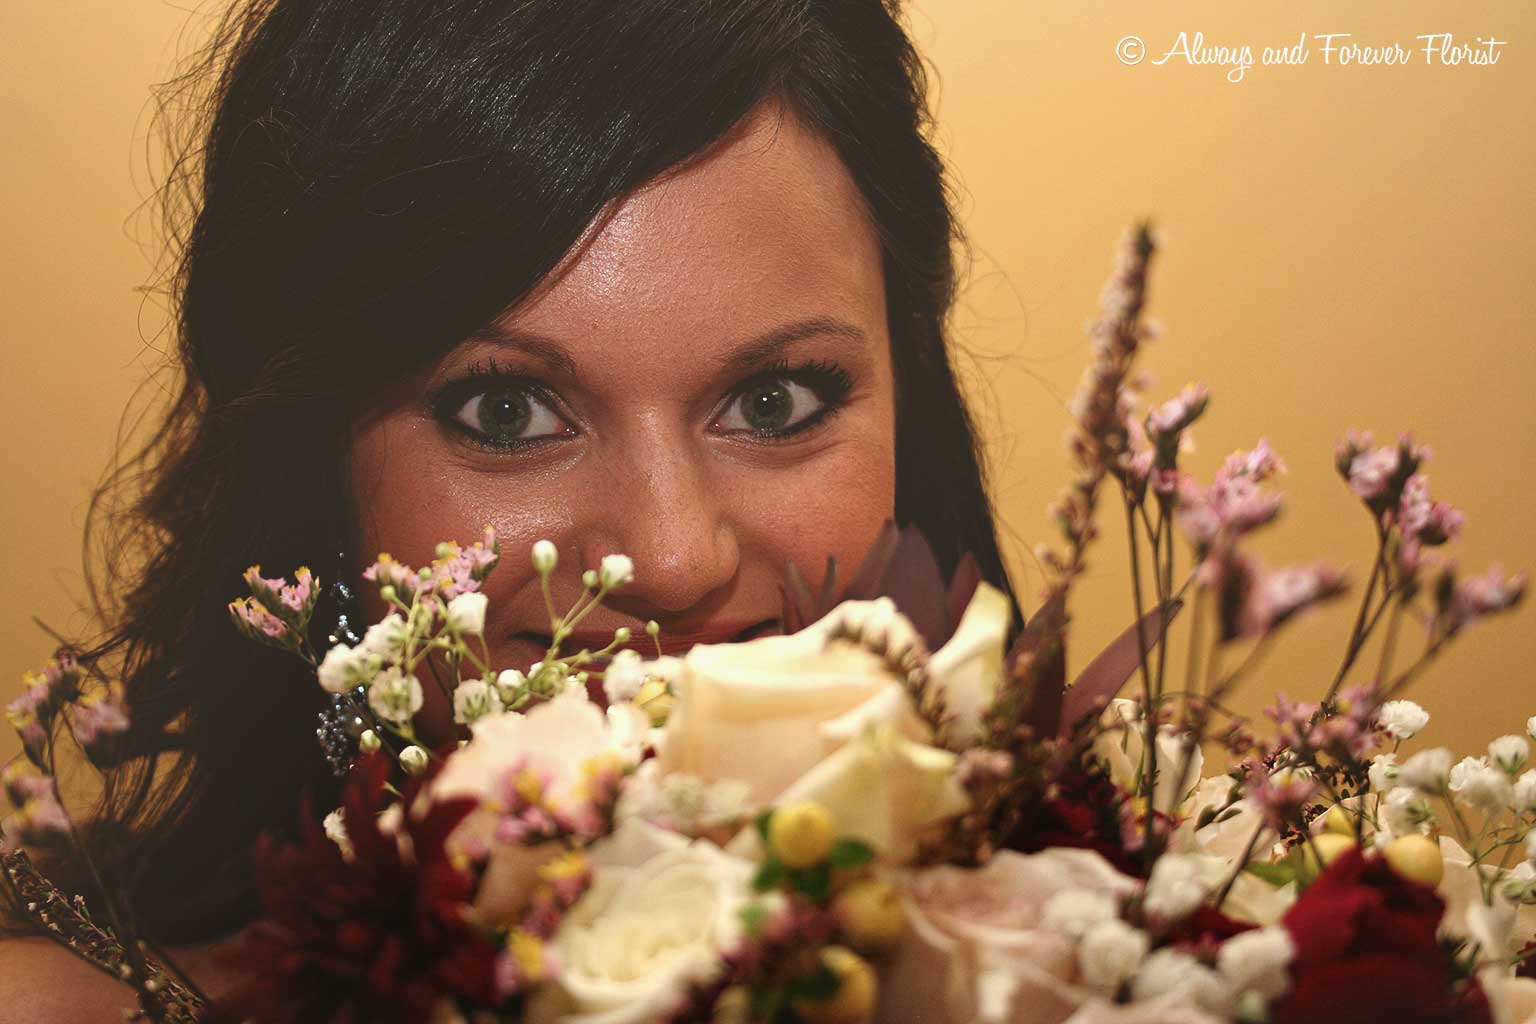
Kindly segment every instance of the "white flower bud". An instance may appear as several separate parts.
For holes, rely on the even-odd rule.
[[[1281,926],[1269,926],[1234,936],[1221,945],[1217,955],[1217,969],[1237,992],[1255,991],[1267,999],[1274,999],[1285,993],[1289,986],[1288,967],[1295,954],[1295,947],[1288,931]]]
[[[1424,729],[1429,720],[1429,714],[1416,702],[1405,700],[1395,700],[1384,703],[1377,713],[1378,721],[1385,730],[1396,739],[1403,740],[1409,739]]]
[[[1415,753],[1403,764],[1399,772],[1400,785],[1406,785],[1430,794],[1443,794],[1447,789],[1451,768],[1452,754],[1447,748],[1439,747]]]
[[[1156,862],[1146,885],[1143,907],[1147,914],[1158,921],[1169,922],[1181,920],[1198,908],[1208,895],[1205,885],[1200,881],[1197,857],[1180,854],[1164,854]]]
[[[398,667],[392,666],[375,677],[368,690],[369,706],[380,719],[400,725],[408,724],[423,705],[424,697],[421,685],[414,675],[403,674]]]
[[[1219,974],[1202,964],[1192,954],[1166,946],[1154,952],[1146,959],[1132,984],[1132,998],[1136,1001],[1144,1001],[1172,993],[1188,994],[1202,1008],[1219,1011],[1225,1010],[1230,1002],[1230,989]]]
[[[496,687],[500,698],[504,706],[511,705],[517,696],[527,683],[527,677],[521,672],[515,669],[509,669],[501,672],[496,679]]]
[[[632,636],[632,632],[629,627],[621,627],[615,630],[614,641],[617,644],[623,644],[628,643]]]
[[[613,590],[632,582],[634,577],[632,560],[627,556],[620,554],[608,554],[601,559],[599,574],[600,582],[604,589]]]
[[[336,844],[345,860],[349,861],[353,860],[354,852],[344,822],[343,811],[339,808],[330,812],[324,820],[323,826],[326,837]]]
[[[1518,815],[1536,811],[1536,770],[1528,770],[1521,775],[1514,784],[1513,791],[1512,808]]]
[[[1529,759],[1530,753],[1530,744],[1524,737],[1517,735],[1504,735],[1490,742],[1488,749],[1488,756],[1492,763],[1513,777],[1519,773]]]
[[[457,634],[478,635],[483,633],[488,600],[485,594],[478,592],[469,592],[460,594],[451,599],[447,606],[445,617],[448,629]]]
[[[1526,728],[1527,735],[1536,741],[1536,716],[1533,716],[1527,719]]]
[[[469,725],[488,715],[501,713],[504,705],[495,688],[483,680],[467,680],[459,684],[453,695],[455,721],[461,724]]]
[[[318,680],[323,689],[334,694],[345,694],[357,686],[367,684],[379,670],[382,660],[376,655],[362,648],[353,648],[338,643],[327,651],[317,671]]]
[[[532,550],[532,564],[536,571],[542,575],[552,572],[557,565],[558,553],[556,546],[550,541],[546,539],[541,539],[534,544]]]
[[[1457,802],[1486,813],[1504,809],[1513,802],[1513,789],[1509,776],[1499,769],[1487,764],[1483,758],[1467,758],[1452,771],[1450,787],[1456,796]]]
[[[428,768],[429,756],[425,750],[419,746],[413,744],[403,749],[399,756],[399,762],[404,770],[410,775],[419,776]]]
[[[603,675],[603,684],[609,704],[618,704],[633,701],[640,691],[645,679],[642,657],[636,651],[625,649],[614,654]]]
[[[599,579],[598,573],[594,570],[588,569],[583,572],[581,579],[584,588],[591,589],[596,589],[598,585]]]
[[[1394,837],[1425,833],[1433,819],[1432,810],[1426,798],[1413,787],[1399,787],[1389,792],[1383,804],[1383,812],[1387,828]]]
[[[1084,933],[1078,951],[1079,968],[1083,978],[1088,984],[1104,992],[1112,993],[1133,976],[1146,957],[1150,947],[1150,941],[1146,933],[1118,919],[1109,919],[1095,924]]]
[[[366,729],[361,734],[358,741],[360,751],[365,754],[370,754],[378,751],[382,745],[380,738],[374,730],[370,729]]]
[[[1399,781],[1400,770],[1395,753],[1384,753],[1373,758],[1368,774],[1371,791],[1380,794],[1385,794],[1396,788]]]
[[[1043,927],[1077,939],[1095,924],[1118,917],[1116,902],[1109,894],[1083,889],[1065,889],[1051,896],[1043,906],[1041,922]]]
[[[1536,866],[1529,861],[1523,861],[1507,873],[1501,884],[1503,894],[1510,902],[1520,904],[1536,903]]]
[[[365,634],[360,647],[387,660],[393,660],[402,656],[409,633],[406,622],[398,612],[392,612],[383,619],[369,627]]]
[[[648,620],[645,626],[645,631],[648,636],[655,637],[659,636],[660,628],[659,623],[655,620]],[[1536,721],[1535,717],[1532,721]]]

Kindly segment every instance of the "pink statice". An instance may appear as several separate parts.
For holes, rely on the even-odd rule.
[[[287,624],[270,612],[264,604],[254,597],[246,597],[230,603],[228,607],[235,623],[242,633],[254,639],[266,639],[272,641],[282,641],[290,636],[290,630]]]
[[[300,567],[295,574],[295,581],[291,583],[281,578],[271,579],[261,576],[260,565],[251,565],[242,576],[251,592],[251,598],[263,607],[265,611],[299,633],[305,632],[318,596],[317,582],[308,567]],[[275,635],[263,629],[262,632],[269,636]]]
[[[1431,449],[1412,440],[1411,435],[1403,434],[1395,447],[1372,448],[1372,435],[1368,432],[1351,431],[1336,451],[1336,466],[1352,491],[1378,516],[1387,514],[1399,505],[1404,485],[1432,455]]]
[[[1181,530],[1200,556],[1204,557],[1223,540],[1232,541],[1272,521],[1279,513],[1282,501],[1278,495],[1261,490],[1260,485],[1274,475],[1284,471],[1284,465],[1270,448],[1266,439],[1261,438],[1253,450],[1233,452],[1222,464],[1209,487],[1203,487],[1191,477],[1185,476],[1179,482],[1179,501],[1176,520]]]
[[[1251,760],[1245,765],[1246,771],[1245,793],[1247,797],[1277,831],[1302,821],[1306,805],[1318,792],[1318,784],[1311,776],[1294,769],[1284,768],[1271,772],[1262,762]]]
[[[1210,395],[1208,388],[1201,384],[1190,384],[1177,396],[1163,403],[1149,413],[1146,419],[1146,427],[1149,437],[1156,443],[1161,444],[1176,438],[1199,418],[1208,406]]]
[[[77,701],[71,721],[72,732],[81,746],[88,749],[94,746],[104,737],[124,733],[130,725],[123,686],[119,683],[84,695]]]
[[[409,566],[396,560],[387,553],[381,553],[373,564],[363,570],[362,577],[381,586],[389,585],[394,587],[401,600],[408,600],[415,592],[421,582],[419,575]]]
[[[1431,501],[1428,477],[1422,473],[1416,473],[1404,483],[1398,507],[1393,517],[1400,532],[1400,543],[1398,549],[1398,561],[1401,568],[1408,573],[1416,571],[1422,563],[1424,547],[1442,545],[1458,537],[1464,524],[1464,513],[1444,502]]]
[[[1439,589],[1440,612],[1448,633],[1454,633],[1479,619],[1516,607],[1523,599],[1528,585],[1528,574],[1523,571],[1507,577],[1501,565],[1496,562],[1482,575],[1454,581],[1454,567],[1450,567],[1442,577]]]
[[[68,814],[60,802],[52,779],[43,776],[46,786],[40,786],[22,802],[14,813],[0,820],[0,854],[8,854],[20,848],[42,844],[51,837],[68,832],[71,824]]]
[[[1250,588],[1240,616],[1242,632],[1246,635],[1261,635],[1274,629],[1298,613],[1342,593],[1345,588],[1344,576],[1332,567],[1320,563],[1312,566],[1295,566],[1261,574]]]

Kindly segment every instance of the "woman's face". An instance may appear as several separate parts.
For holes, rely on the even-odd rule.
[[[785,564],[792,561],[815,587],[832,555],[846,574],[866,553],[895,506],[894,392],[880,247],[851,178],[830,146],[791,115],[764,105],[706,158],[637,192],[598,224],[529,301],[392,394],[380,411],[359,423],[350,455],[351,489],[359,514],[356,550],[365,561],[382,550],[412,565],[427,564],[438,540],[473,541],[488,524],[500,534],[502,560],[483,587],[490,600],[485,633],[495,669],[527,668],[547,647],[550,622],[528,549],[542,537],[555,542],[560,560],[552,581],[557,610],[565,611],[581,590],[580,574],[611,552],[634,559],[634,580],[583,621],[565,651],[603,647],[620,625],[633,628],[638,650],[652,649],[642,625],[655,618],[669,653],[695,643],[745,639],[777,629]],[[374,592],[369,592],[370,616],[383,614]],[[428,714],[446,729],[442,703]]]

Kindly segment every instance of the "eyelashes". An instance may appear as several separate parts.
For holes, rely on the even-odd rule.
[[[492,358],[470,366],[464,376],[442,385],[426,396],[428,410],[445,428],[484,449],[504,453],[537,448],[578,434],[562,414],[560,398],[542,382],[522,374],[505,371]],[[711,419],[712,431],[758,443],[779,443],[806,433],[827,422],[845,406],[854,386],[850,373],[828,360],[811,360],[795,364],[783,359],[748,376],[734,387]]]

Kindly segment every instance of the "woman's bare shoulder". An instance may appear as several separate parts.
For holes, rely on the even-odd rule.
[[[120,1024],[125,1018],[125,1010],[131,1011],[137,1007],[133,989],[45,938],[39,937],[0,938],[0,1024],[62,1024],[66,1022]]]

